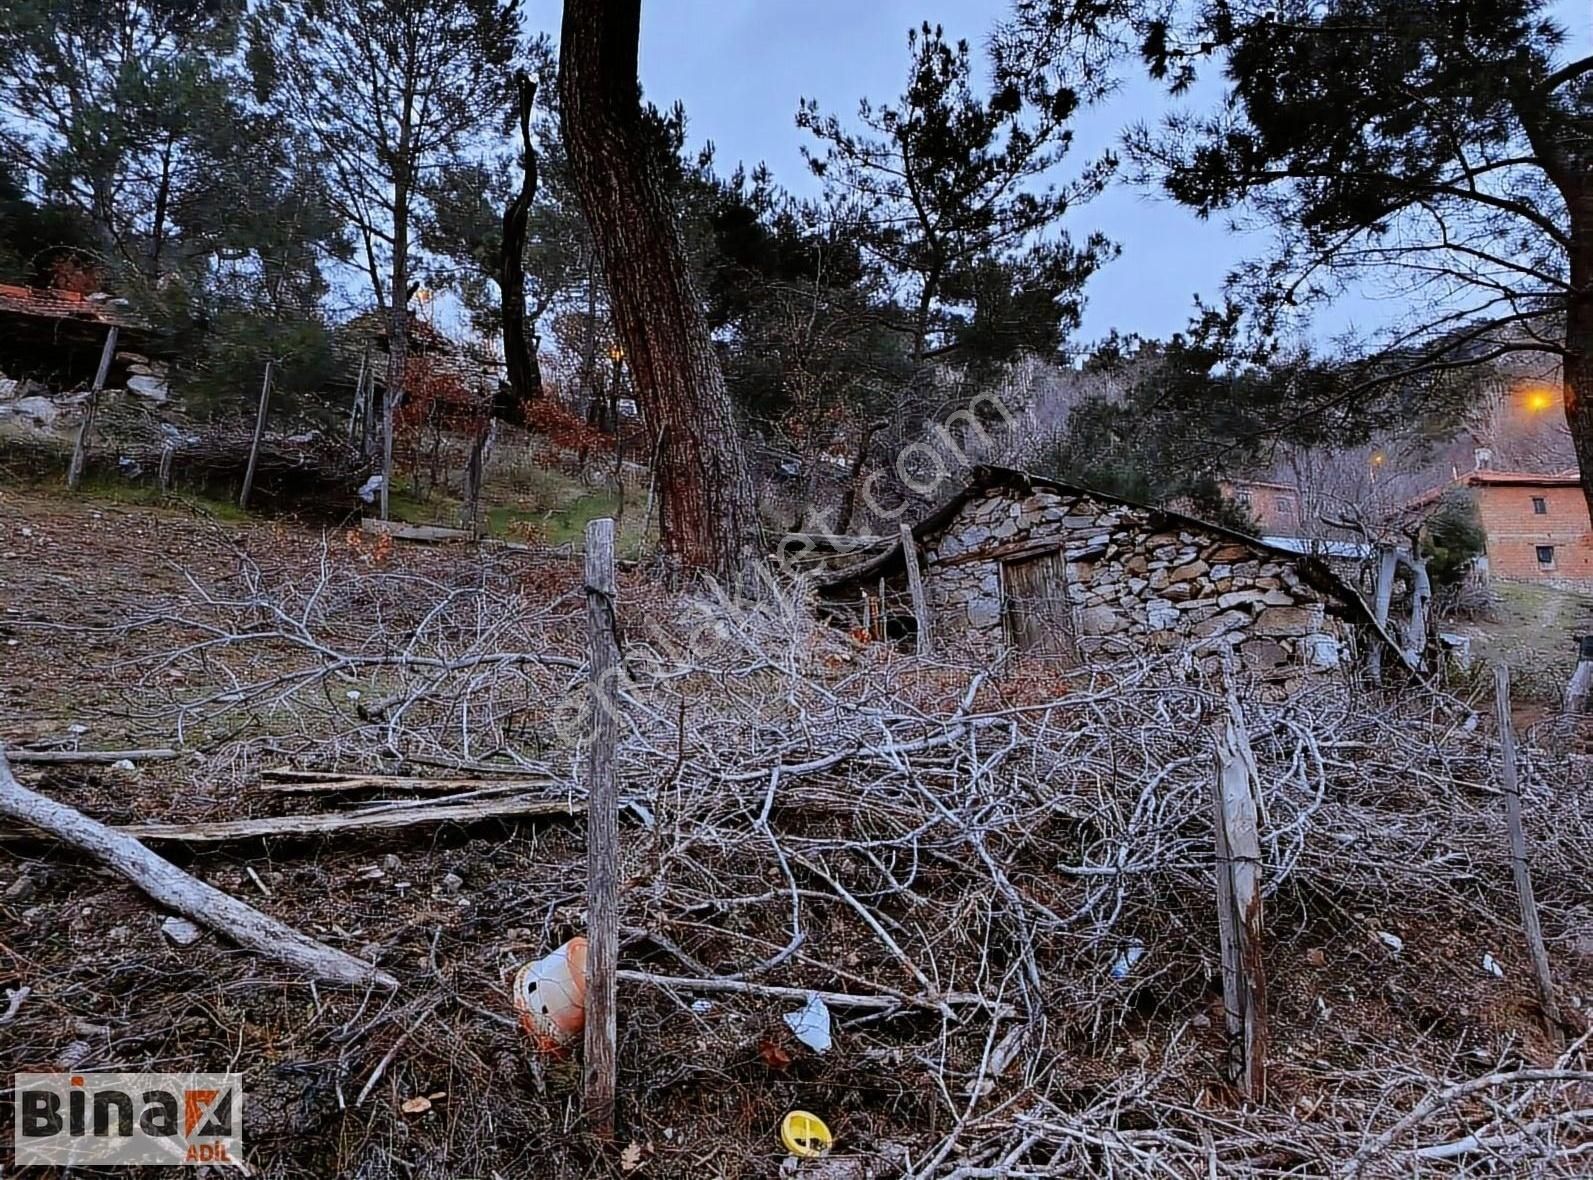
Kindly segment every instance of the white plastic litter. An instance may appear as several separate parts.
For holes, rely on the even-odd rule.
[[[1396,954],[1402,951],[1404,944],[1402,939],[1398,936],[1392,933],[1384,931],[1378,931],[1378,938]]]
[[[380,474],[370,476],[365,483],[358,489],[356,493],[363,502],[369,504],[375,501],[377,492],[381,489],[384,477]]]
[[[1494,958],[1491,953],[1485,952],[1482,961],[1482,967],[1484,971],[1499,978],[1503,978],[1505,973],[1501,966]]]
[[[134,763],[128,759],[121,759],[111,763],[111,769],[116,771],[127,772],[134,771],[136,768]]]
[[[701,1016],[710,1013],[714,1007],[714,1003],[706,998],[699,998],[691,1003],[690,1008],[693,1013]]]
[[[810,993],[807,1003],[799,1010],[785,1014],[784,1019],[799,1041],[821,1055],[830,1048],[832,1043],[830,1012],[820,997],[815,993]]]
[[[1136,965],[1146,955],[1146,949],[1142,944],[1133,943],[1120,954],[1114,962],[1110,970],[1110,975],[1112,979],[1119,981],[1126,979]]]

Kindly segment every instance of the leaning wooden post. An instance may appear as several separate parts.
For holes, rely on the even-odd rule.
[[[1528,863],[1517,768],[1515,741],[1509,703],[1509,667],[1500,663],[1495,669],[1496,707],[1502,758],[1502,781],[1505,800],[1511,863],[1527,945],[1541,1007],[1552,1036],[1560,1037],[1561,1024]]]
[[[1260,856],[1256,806],[1242,740],[1232,720],[1219,729],[1217,739],[1217,773],[1214,785],[1218,912],[1226,1023],[1229,1043],[1238,1060],[1229,1059],[1230,1078],[1238,1083],[1247,1099],[1265,1102],[1268,1035],[1265,975],[1262,956],[1264,930],[1260,883]]]
[[[273,360],[268,360],[266,366],[257,409],[257,417],[239,501],[239,507],[246,510],[251,492],[257,464],[258,456],[267,420],[273,367]]]
[[[910,527],[905,521],[900,526],[900,538],[907,574],[917,636],[916,654],[923,656],[932,655],[931,618],[923,584],[916,543]]]
[[[591,739],[588,751],[587,876],[588,940],[584,1078],[586,1115],[590,1132],[602,1138],[613,1136],[616,1079],[618,915],[618,793],[614,762],[618,731],[617,677],[620,669],[615,624],[614,521],[608,517],[589,521],[586,531],[585,574],[589,654],[588,683],[591,713]]]
[[[364,393],[369,359],[369,348],[362,352],[355,390],[351,403],[347,432],[347,441],[351,447],[354,441],[355,426],[363,410]]]
[[[90,393],[84,417],[75,440],[68,473],[67,483],[70,490],[78,490],[86,464],[86,449],[93,430],[100,393],[106,382],[118,339],[118,326],[112,325],[108,330],[102,353]]]

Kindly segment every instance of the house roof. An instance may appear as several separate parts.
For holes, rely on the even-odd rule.
[[[964,487],[910,529],[914,540],[921,542],[951,522],[967,501],[999,489],[1026,496],[1037,489],[1072,495],[1085,495],[1094,499],[1149,510],[1153,523],[1198,528],[1261,552],[1291,561],[1307,582],[1345,604],[1364,622],[1373,617],[1361,596],[1321,560],[1226,526],[1165,508],[1144,504],[1082,485],[1065,482],[1006,467],[983,465],[975,467]],[[831,595],[904,567],[902,543],[899,538],[881,554],[817,583],[821,594]]]
[[[1235,489],[1266,488],[1298,494],[1298,487],[1293,484],[1283,482],[1253,479],[1232,478],[1221,481],[1221,482]]]
[[[412,351],[451,356],[459,354],[461,350],[453,340],[424,319],[415,310],[409,310],[406,343]],[[390,323],[387,312],[371,310],[354,317],[346,323],[345,330],[354,335],[370,337],[379,347],[387,348]]]
[[[1487,469],[1473,471],[1462,477],[1463,481],[1473,486],[1514,485],[1559,486],[1579,486],[1581,482],[1580,472],[1575,467],[1553,473],[1539,473],[1500,471]]]
[[[13,314],[44,319],[69,320],[127,327],[143,326],[128,310],[125,302],[102,293],[87,295],[74,291],[36,288],[0,283],[0,314]]]
[[[1406,509],[1418,509],[1428,507],[1440,500],[1445,493],[1455,488],[1489,486],[1549,487],[1577,487],[1581,485],[1581,477],[1578,468],[1570,468],[1559,472],[1543,473],[1479,469],[1468,472],[1452,480],[1423,492],[1406,503]]]

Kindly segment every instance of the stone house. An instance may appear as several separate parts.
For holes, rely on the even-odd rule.
[[[1463,488],[1474,501],[1485,537],[1485,552],[1479,565],[1490,577],[1565,585],[1577,588],[1593,587],[1593,528],[1577,468],[1551,474],[1508,471],[1479,467],[1444,487],[1434,489],[1413,501],[1413,508],[1431,510],[1447,491]]]
[[[1181,513],[1140,505],[1095,491],[1005,468],[980,467],[959,493],[911,530],[912,554],[899,542],[882,554],[822,581],[820,593],[831,614],[849,618],[868,612],[878,632],[899,636],[917,629],[908,600],[907,556],[919,561],[932,638],[939,647],[985,658],[1022,651],[1073,662],[1140,651],[1186,650],[1205,670],[1217,668],[1232,651],[1247,670],[1284,682],[1308,671],[1337,668],[1353,659],[1372,618],[1363,600],[1321,561]]]

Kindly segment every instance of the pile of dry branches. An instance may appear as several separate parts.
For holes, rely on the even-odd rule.
[[[1330,677],[1278,704],[1242,680],[1214,685],[1150,660],[1084,670],[1033,662],[990,670],[906,657],[816,626],[801,587],[770,582],[756,601],[670,593],[634,570],[621,580],[620,776],[623,786],[620,1120],[654,1175],[773,1175],[780,1158],[774,1127],[793,1106],[821,1112],[861,1175],[972,1177],[1395,1174],[1574,1175],[1588,1166],[1593,1091],[1585,1038],[1556,1038],[1536,1018],[1502,831],[1497,745],[1466,700],[1423,693],[1396,700]],[[262,566],[243,554],[225,587],[189,579],[187,593],[126,624],[148,653],[118,670],[146,728],[199,751],[214,796],[259,816],[306,798],[260,789],[261,772],[286,763],[317,776],[387,774],[354,789],[364,813],[464,800],[580,801],[585,710],[581,597],[575,568],[485,551],[424,569],[386,565],[332,542],[317,560]],[[555,822],[521,829],[514,879],[484,889],[463,928],[404,910],[364,911],[364,939],[403,986],[373,1026],[344,1012],[337,1093],[454,1063],[494,1115],[445,1135],[445,1175],[484,1174],[510,1159],[555,1176],[573,1148],[569,1082],[534,1060],[468,1056],[471,1039],[507,1038],[503,973],[582,929],[580,829]],[[1238,1100],[1221,1011],[1213,885],[1213,726],[1239,709],[1257,762],[1274,1053],[1265,1103]],[[1589,994],[1589,763],[1571,732],[1547,742],[1526,741],[1525,789],[1545,931],[1566,997]],[[794,1042],[779,1017],[817,990],[836,1018],[835,1046],[822,1056]],[[448,1037],[413,1035],[444,1004],[460,1016]],[[371,1037],[363,1060],[348,1033],[357,1024]],[[443,780],[417,804],[413,779]]]

